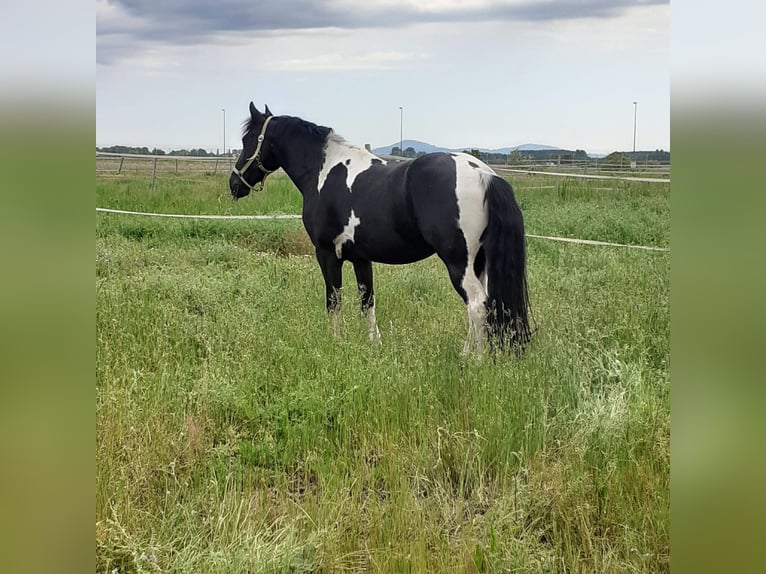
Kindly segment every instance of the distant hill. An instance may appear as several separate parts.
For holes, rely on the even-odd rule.
[[[453,151],[446,148],[437,146],[424,142],[416,140],[405,139],[402,143],[402,146],[405,150],[410,147],[414,148],[417,153],[425,152],[426,153]],[[379,155],[386,155],[391,154],[391,152],[394,147],[399,148],[401,143],[398,141],[388,146],[384,146],[372,149],[372,152]]]
[[[562,148],[548,145],[528,143],[517,146],[492,149],[480,148],[476,148],[485,153],[494,153],[509,154],[516,150],[523,151],[543,151],[562,150]],[[460,148],[463,149],[474,149],[472,148]]]

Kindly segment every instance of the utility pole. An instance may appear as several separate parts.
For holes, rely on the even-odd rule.
[[[400,153],[402,157],[404,157],[403,142],[403,107],[399,105],[400,113]]]
[[[223,116],[223,154],[225,157],[226,153],[226,115],[225,108],[222,108]]]
[[[634,120],[633,141],[633,151],[635,155],[636,147],[636,132],[637,110],[637,101],[633,101],[634,107]]]

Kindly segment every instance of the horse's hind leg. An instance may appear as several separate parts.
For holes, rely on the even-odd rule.
[[[328,313],[332,316],[333,333],[336,338],[340,336],[340,322],[339,324],[341,305],[342,269],[342,261],[337,258],[334,251],[316,248],[316,256],[324,277],[326,289],[326,306]]]
[[[466,304],[468,324],[468,333],[463,349],[463,355],[470,354],[474,349],[478,357],[482,355],[486,338],[487,300],[487,292],[482,281],[475,272],[473,259],[468,259],[465,255],[455,260],[445,261],[453,286],[463,299]]]
[[[466,269],[463,281],[463,285],[468,297],[467,306],[467,310],[469,326],[469,333],[463,353],[467,354],[471,352],[471,344],[472,336],[475,344],[475,349],[478,356],[482,355],[484,348],[484,342],[486,338],[487,302],[487,294],[481,281],[475,274],[471,266]]]
[[[362,313],[368,318],[369,330],[369,337],[371,342],[381,343],[380,334],[377,326],[375,312],[375,303],[373,283],[373,277],[372,262],[364,260],[355,260],[353,264],[360,296]]]

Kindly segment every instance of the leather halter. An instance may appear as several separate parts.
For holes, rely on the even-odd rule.
[[[233,174],[237,175],[241,182],[250,189],[258,191],[256,188],[260,183],[262,189],[263,180],[260,181],[253,185],[249,184],[244,178],[244,174],[254,162],[257,166],[266,176],[276,170],[269,170],[262,165],[260,155],[265,136],[266,129],[269,123],[274,116],[268,116],[264,122],[257,140],[257,145],[254,154],[249,158],[241,169],[237,169],[236,166],[232,169]]]

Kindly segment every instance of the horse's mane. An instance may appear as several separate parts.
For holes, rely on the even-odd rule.
[[[298,117],[288,116],[278,116],[289,121],[289,125],[293,128],[299,128],[310,135],[325,137],[332,132],[332,129],[328,127],[318,125]],[[243,123],[243,135],[249,133],[255,126],[255,121],[252,116]]]
[[[333,132],[328,136],[328,142],[333,142],[338,145],[349,148],[360,150],[360,147],[349,142],[342,136]]]

